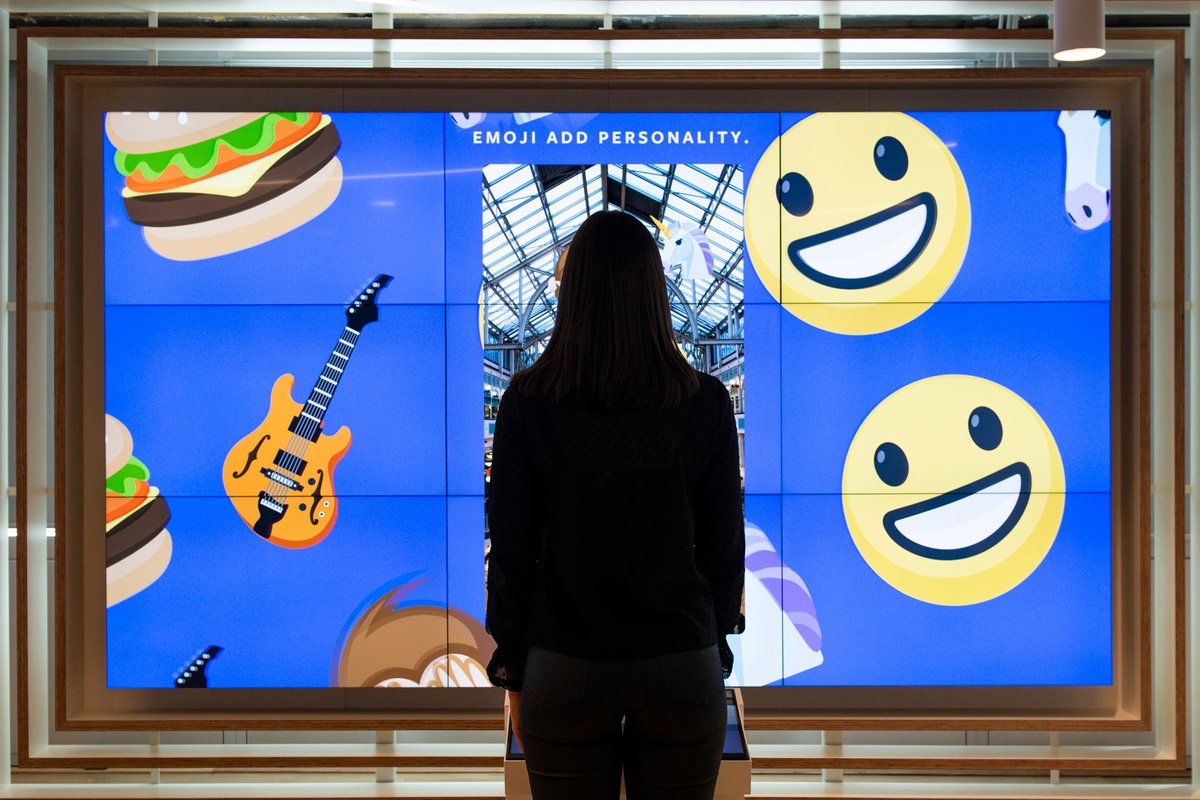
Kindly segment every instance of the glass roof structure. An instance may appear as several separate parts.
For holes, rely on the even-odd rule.
[[[604,209],[621,209],[643,221],[661,248],[677,341],[695,367],[713,373],[727,370],[741,355],[743,295],[743,173],[740,166],[721,164],[641,164],[515,165],[491,165],[483,170],[483,287],[481,298],[485,323],[485,352],[502,376],[533,362],[550,336],[556,317],[554,270],[558,258],[589,214]],[[516,359],[501,358],[501,351],[515,351]]]

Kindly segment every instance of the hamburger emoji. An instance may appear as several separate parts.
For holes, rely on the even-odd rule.
[[[170,512],[166,501],[148,481],[149,473],[145,465],[132,455],[133,443],[128,429],[114,417],[106,415],[105,455],[106,459],[106,556],[107,606],[111,607],[143,590],[160,577],[170,563],[173,542],[165,527],[170,518]]]
[[[114,164],[125,178],[124,203],[130,221],[143,227],[148,246],[167,259],[186,261],[204,259],[248,249],[289,232],[322,213],[336,198],[342,185],[342,166],[335,156],[340,147],[340,138],[329,116],[316,112],[226,113],[202,112],[111,112],[106,115],[106,134],[117,150]]]

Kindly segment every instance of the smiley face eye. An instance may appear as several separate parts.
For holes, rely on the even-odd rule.
[[[907,172],[909,161],[906,150],[900,142],[892,136],[880,138],[875,146],[873,154],[876,168],[882,176],[891,181],[899,181]]]
[[[786,211],[793,216],[803,216],[811,211],[814,200],[813,190],[809,181],[801,174],[794,172],[789,172],[778,181],[776,189],[777,199]]]
[[[907,479],[909,467],[907,459],[902,449],[896,444],[889,442],[885,442],[876,449],[874,457],[874,465],[876,473],[885,484],[895,487],[901,485]]]
[[[982,449],[990,451],[998,447],[1002,439],[1003,431],[1001,422],[997,414],[989,408],[981,406],[974,409],[970,414],[968,424],[970,435],[975,444]]]

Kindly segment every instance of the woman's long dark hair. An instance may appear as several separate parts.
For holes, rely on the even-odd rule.
[[[652,236],[640,221],[621,211],[607,211],[594,214],[581,225],[569,247],[559,291],[557,322],[544,352],[532,366],[514,376],[512,387],[526,395],[546,396],[559,401],[594,402],[608,408],[631,407],[673,408],[698,387],[698,377],[675,343],[661,257]]]

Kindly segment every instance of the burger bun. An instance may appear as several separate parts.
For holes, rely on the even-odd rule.
[[[176,149],[211,139],[246,125],[262,117],[261,113],[236,112],[232,113],[206,112],[113,112],[106,115],[105,128],[110,142],[119,150],[132,154],[144,154]]]
[[[339,159],[333,158],[314,175],[286,192],[260,204],[230,215],[192,224],[143,228],[145,241],[156,253],[171,260],[192,261],[211,258],[247,249],[285,234],[314,218],[327,209],[338,196],[342,183],[342,168]]]
[[[140,592],[156,581],[165,571],[171,559],[172,549],[172,540],[168,531],[164,528],[156,536],[141,547],[115,563],[106,568],[107,595],[107,606],[111,607]]]
[[[124,424],[114,417],[106,413],[105,418],[105,479],[109,478],[117,472],[128,463],[132,455],[133,442],[131,434]]]

